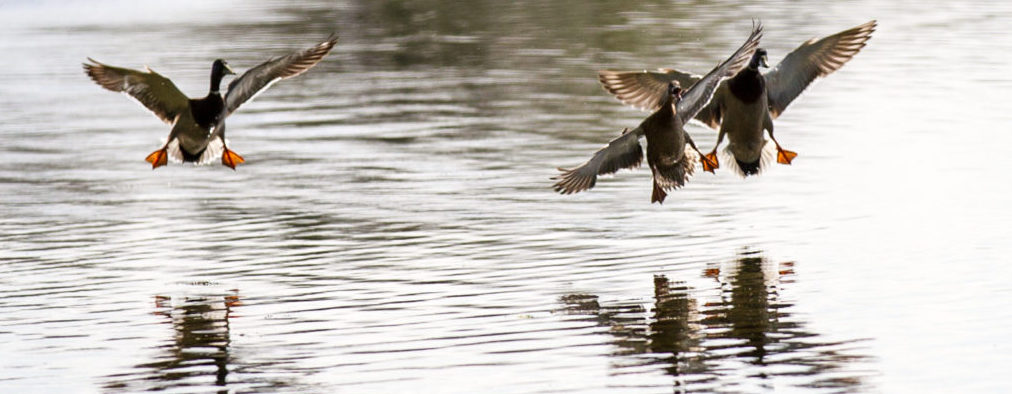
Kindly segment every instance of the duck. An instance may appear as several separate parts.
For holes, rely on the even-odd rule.
[[[325,40],[311,47],[265,61],[250,69],[230,82],[224,94],[220,90],[222,79],[227,75],[236,74],[225,60],[217,59],[212,62],[209,91],[206,96],[199,98],[190,98],[180,91],[171,80],[146,67],[143,71],[107,65],[91,58],[83,66],[86,75],[101,87],[111,91],[123,93],[134,99],[172,127],[163,146],[144,158],[154,169],[166,165],[169,158],[176,162],[190,162],[198,164],[209,164],[220,154],[222,165],[235,169],[236,165],[246,162],[243,157],[227,147],[225,136],[225,119],[239,108],[278,80],[292,78],[305,72],[320,62],[337,43],[339,37],[332,35]]]
[[[671,80],[666,83],[666,92],[659,104],[658,108],[634,129],[625,128],[619,136],[597,151],[588,161],[573,169],[557,168],[561,173],[552,179],[557,181],[553,186],[555,191],[564,194],[571,194],[590,189],[595,186],[598,175],[611,174],[621,169],[639,167],[643,158],[643,151],[639,141],[644,136],[647,142],[646,158],[652,172],[653,185],[650,203],[663,203],[669,191],[683,187],[695,170],[695,166],[703,155],[683,126],[708,104],[719,84],[725,79],[735,75],[746,65],[758,47],[762,34],[762,24],[754,26],[749,38],[729,57],[683,92],[679,81]]]
[[[734,76],[721,83],[709,104],[696,115],[695,119],[711,128],[719,130],[716,143],[703,162],[704,170],[712,173],[720,166],[716,153],[725,136],[730,140],[724,151],[735,173],[743,177],[757,175],[772,162],[774,153],[763,134],[764,129],[772,140],[777,163],[788,165],[797,157],[797,153],[783,148],[774,136],[773,122],[816,79],[825,77],[839,69],[857,54],[866,44],[877,27],[877,21],[873,20],[825,37],[806,41],[785,56],[777,66],[762,74],[760,67],[769,69],[767,52],[763,47],[755,51],[747,66]],[[669,81],[678,81],[683,85],[691,85],[700,80],[699,76],[674,69],[660,69],[656,71],[624,71],[602,70],[597,73],[603,88],[625,104],[648,110],[656,110],[666,99],[666,87]]]

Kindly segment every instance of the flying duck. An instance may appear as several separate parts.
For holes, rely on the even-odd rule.
[[[310,69],[323,59],[338,41],[336,35],[310,48],[268,60],[250,69],[229,83],[227,91],[223,96],[219,89],[223,77],[234,73],[225,60],[217,59],[212,63],[208,96],[189,99],[167,78],[146,67],[144,71],[109,66],[89,58],[90,63],[83,64],[86,74],[99,85],[108,90],[129,95],[155,114],[158,118],[172,126],[165,144],[159,149],[147,156],[146,161],[152,164],[152,169],[165,165],[169,157],[178,162],[208,163],[220,154],[222,164],[235,170],[235,166],[245,161],[240,155],[227,148],[225,137],[225,119],[240,107],[276,81],[297,76]]]
[[[597,176],[616,172],[620,169],[638,167],[644,155],[638,139],[645,136],[647,141],[647,161],[653,173],[653,189],[651,202],[663,203],[668,191],[682,187],[693,172],[701,154],[683,126],[708,104],[721,81],[734,75],[745,66],[757,48],[762,34],[762,25],[757,25],[742,46],[684,93],[678,81],[672,80],[665,83],[665,92],[655,111],[633,130],[625,129],[621,135],[599,150],[587,162],[573,169],[558,168],[561,174],[552,179],[558,180],[554,187],[555,191],[565,194],[571,194],[592,188],[595,184]]]
[[[767,130],[776,150],[777,163],[789,164],[798,154],[782,148],[773,135],[773,121],[817,78],[826,76],[840,68],[863,48],[876,28],[877,22],[874,20],[823,38],[806,41],[788,55],[775,67],[763,75],[758,68],[768,67],[766,50],[761,48],[755,51],[748,65],[732,78],[721,83],[710,103],[694,117],[709,127],[720,130],[713,151],[705,155],[704,170],[712,172],[719,166],[715,151],[726,135],[730,143],[725,150],[734,159],[732,166],[740,176],[756,175],[771,161],[773,153],[763,135],[763,130]],[[671,80],[687,86],[697,82],[700,77],[672,69],[661,69],[657,71],[599,71],[599,79],[605,89],[626,104],[643,109],[657,109],[666,99],[666,87]]]

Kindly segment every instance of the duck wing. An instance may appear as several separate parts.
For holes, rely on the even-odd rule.
[[[638,127],[634,130],[624,129],[622,135],[610,141],[608,145],[595,152],[592,158],[578,167],[571,169],[559,168],[560,175],[551,179],[559,181],[554,186],[555,191],[565,194],[571,194],[592,188],[596,183],[597,176],[614,173],[621,169],[638,167],[643,160],[643,150],[638,140],[644,135],[643,127]]]
[[[761,24],[757,24],[748,38],[733,54],[713,69],[697,82],[690,87],[687,92],[682,95],[682,99],[676,104],[676,114],[683,124],[694,117],[709,104],[713,96],[714,92],[722,81],[735,75],[747,65],[757,48],[762,35],[763,28]],[[703,120],[709,125],[713,124],[713,120]],[[715,115],[720,111],[710,110]],[[719,115],[716,122],[719,126]]]
[[[839,69],[863,48],[877,27],[877,22],[873,20],[866,23],[818,40],[812,39],[802,44],[788,55],[775,67],[765,74],[771,116],[776,119],[793,100],[797,98],[816,78],[823,77]]]
[[[226,109],[226,116],[234,112],[244,103],[251,100],[262,91],[278,80],[294,77],[310,69],[322,60],[330,51],[339,39],[335,36],[331,36],[327,40],[307,49],[294,52],[286,56],[270,59],[248,70],[230,83],[225,97]]]
[[[99,85],[108,90],[127,94],[152,112],[160,119],[169,124],[173,124],[178,115],[189,109],[189,99],[170,80],[146,67],[146,71],[142,71],[110,66],[89,58],[88,59],[92,64],[84,63],[83,67],[87,75]]]
[[[669,82],[676,81],[684,88],[691,86],[699,80],[700,76],[672,69],[659,69],[655,71],[626,71],[602,70],[598,71],[600,82],[605,90],[612,94],[623,103],[640,109],[653,111],[659,108],[666,98]]]

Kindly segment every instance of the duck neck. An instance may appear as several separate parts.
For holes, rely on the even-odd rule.
[[[220,84],[222,80],[224,75],[223,71],[216,67],[212,69],[210,83],[209,95],[220,95]]]

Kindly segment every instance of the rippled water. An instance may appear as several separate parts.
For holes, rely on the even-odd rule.
[[[335,392],[748,392],[779,391],[974,392],[1010,390],[1002,371],[1012,366],[1010,255],[1009,106],[1012,8],[1003,3],[841,2],[822,5],[799,3],[538,2],[372,1],[288,5],[281,2],[181,2],[157,6],[104,0],[0,4],[0,51],[6,57],[0,84],[0,371],[0,388],[6,391]],[[550,188],[555,167],[576,165],[623,128],[634,125],[646,114],[620,105],[599,88],[594,71],[603,68],[677,67],[702,72],[724,57],[747,36],[753,18],[763,20],[771,63],[804,41],[878,18],[880,26],[867,48],[840,71],[812,87],[776,122],[779,141],[800,155],[793,166],[777,166],[760,177],[743,180],[730,173],[699,174],[661,206],[649,204],[649,171],[644,168],[601,180],[593,191],[573,196],[556,195]],[[153,171],[143,160],[169,129],[133,103],[94,85],[79,69],[86,56],[123,67],[150,65],[193,96],[203,95],[211,59],[225,57],[237,70],[324,38],[333,31],[342,38],[332,55],[304,76],[277,84],[230,119],[231,146],[249,160],[237,170],[176,164]],[[704,150],[713,145],[714,133],[694,123],[689,129]]]

